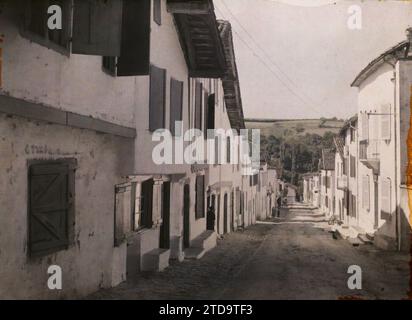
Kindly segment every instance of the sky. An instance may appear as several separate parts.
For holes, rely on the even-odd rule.
[[[350,86],[358,73],[372,60],[389,48],[406,39],[405,30],[412,25],[412,1],[384,1],[370,0],[360,1],[334,0],[214,0],[216,16],[220,19],[229,20],[232,24],[235,48],[245,118],[264,118],[279,119],[333,117],[345,119],[356,113],[357,107],[357,89]],[[360,17],[361,29],[350,29],[347,20],[353,22],[355,17]],[[353,11],[353,5],[357,6],[362,11]]]

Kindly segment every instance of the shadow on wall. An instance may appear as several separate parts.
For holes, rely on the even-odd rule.
[[[405,210],[398,206],[398,209],[400,213],[400,221],[396,221],[397,210],[391,214],[387,214],[385,218],[386,222],[375,232],[374,237],[374,241],[376,246],[383,249],[388,250],[398,250],[397,233],[398,223],[400,223],[400,247],[401,251],[406,252],[411,251],[411,259],[412,257],[412,247],[411,245],[412,231],[408,216],[409,216],[409,212],[405,212]]]

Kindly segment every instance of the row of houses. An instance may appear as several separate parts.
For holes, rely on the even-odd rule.
[[[250,165],[232,161],[236,157],[252,162],[250,151],[241,152],[240,132],[245,128],[239,82],[230,22],[216,19],[212,1],[151,0],[59,1],[37,0],[2,1],[0,11],[1,52],[0,85],[0,243],[0,298],[66,298],[83,296],[102,288],[114,286],[144,271],[161,271],[167,267],[170,260],[197,259],[216,244],[217,236],[243,228],[270,216],[276,203],[277,187],[276,171],[259,162],[253,173],[248,172]],[[174,160],[183,156],[192,139],[207,145],[216,142],[209,150],[215,150],[213,165],[201,154],[192,162],[159,163],[153,156],[156,150],[163,146],[160,156],[166,158],[171,152]],[[62,290],[48,290],[48,267],[58,265],[62,271]],[[58,4],[62,10],[62,29],[47,28],[50,4]],[[207,129],[234,133],[221,139],[205,134]],[[196,129],[201,133],[185,139],[189,129]]]
[[[341,223],[349,236],[366,235],[380,248],[391,250],[408,250],[411,239],[411,171],[410,160],[411,136],[410,129],[412,101],[412,51],[410,50],[412,38],[412,29],[407,29],[407,40],[401,42],[388,50],[372,61],[361,71],[352,84],[358,91],[358,112],[347,121],[334,140],[335,148],[323,150],[318,172],[304,175],[304,201],[310,203],[319,208],[328,216]]]

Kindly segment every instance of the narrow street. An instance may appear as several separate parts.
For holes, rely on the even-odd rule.
[[[92,299],[268,299],[402,299],[407,297],[409,273],[409,255],[396,252],[384,252],[369,245],[355,247],[345,240],[333,238],[326,220],[317,212],[300,207],[283,211],[280,218],[258,223],[246,230],[226,235],[224,241],[219,240],[217,247],[208,253],[200,260],[186,260],[182,263],[174,262],[162,273],[143,273],[135,280],[126,282],[115,288],[101,291],[87,298]],[[347,271],[350,265],[359,265],[362,270],[362,290],[350,290],[346,284],[350,275]]]

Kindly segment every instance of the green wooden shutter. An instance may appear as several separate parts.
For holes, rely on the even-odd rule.
[[[25,13],[24,22],[25,30],[29,31],[41,37],[46,37],[47,31],[47,9],[49,5],[48,0],[26,0],[25,9]]]
[[[150,90],[149,113],[149,130],[153,132],[158,129],[161,129],[165,127],[165,96],[166,74],[166,70],[159,68],[155,66],[150,66]]]
[[[207,118],[208,118],[207,123],[207,129],[211,129],[214,130],[215,128],[215,94],[211,94],[208,99]]]
[[[69,215],[69,211],[73,209],[74,185],[72,178],[74,172],[68,163],[62,161],[48,162],[31,165],[29,172],[29,251],[31,255],[40,255],[60,250],[68,246],[69,242],[69,225],[71,222]]]
[[[205,195],[204,188],[204,176],[197,176],[196,179],[196,218],[203,218],[205,209],[204,205],[204,200]]]
[[[153,187],[154,183],[153,179],[152,179],[145,181],[142,183],[141,210],[142,214],[141,221],[142,223],[142,227],[149,228],[151,228],[153,224],[152,214],[153,206]]]
[[[174,136],[180,133],[179,132],[175,132],[175,122],[178,121],[182,121],[183,94],[183,82],[173,79],[171,79],[170,88],[170,130],[173,136]]]
[[[150,11],[151,5],[150,0],[141,0],[137,1],[133,0],[123,0],[122,30],[121,43],[121,51],[117,67],[118,67],[117,74],[119,76],[127,76],[148,75],[150,70]]]
[[[201,130],[202,128],[202,94],[203,88],[202,83],[198,82],[196,82],[195,91],[195,128]]]
[[[108,56],[120,56],[122,19],[122,0],[74,0],[73,23],[72,53],[82,54]]]
[[[203,97],[203,125],[204,135],[204,139],[207,139],[207,135],[208,117],[208,93],[206,92],[204,92]]]

